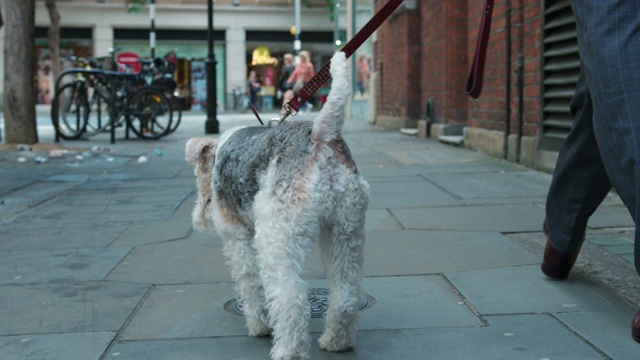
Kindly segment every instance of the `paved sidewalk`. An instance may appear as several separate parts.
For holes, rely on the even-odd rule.
[[[640,359],[640,347],[630,339],[630,319],[640,303],[640,281],[632,266],[633,223],[617,196],[609,196],[590,222],[588,237],[575,270],[566,282],[549,281],[539,270],[544,237],[541,232],[546,192],[552,176],[464,149],[381,129],[357,119],[349,119],[344,132],[359,167],[371,185],[371,200],[368,214],[364,290],[369,296],[363,300],[356,351],[338,354],[320,352],[316,343],[324,320],[312,318],[312,359],[622,359]],[[197,359],[267,359],[271,340],[247,337],[242,316],[233,313],[233,289],[218,237],[192,231],[189,216],[196,196],[193,169],[182,159],[187,138],[203,135],[205,114],[187,115],[177,132],[159,141],[122,140],[111,146],[106,135],[87,141],[64,142],[65,147],[81,149],[37,165],[34,151],[0,151],[0,359],[77,359],[178,360]],[[326,285],[317,253],[309,258],[306,274],[317,300],[321,302]],[[251,115],[219,115],[222,131],[238,124],[257,124]],[[52,142],[50,128],[42,127],[41,142]]]

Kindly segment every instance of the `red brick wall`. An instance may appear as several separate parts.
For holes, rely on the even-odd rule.
[[[420,90],[421,82],[421,47],[420,38],[421,20],[419,11],[397,11],[384,23],[378,31],[375,49],[376,54],[374,64],[375,70],[381,75],[377,84],[377,113],[402,118],[420,118],[420,112],[421,94]],[[376,9],[380,8],[386,1],[376,0]]]
[[[524,56],[524,87],[523,136],[538,136],[540,128],[541,78],[541,48],[542,6],[539,0],[496,0],[485,69],[483,91],[479,99],[474,100],[465,95],[464,88],[468,70],[471,64],[482,13],[485,1],[471,0],[443,1],[436,0],[417,1],[419,9],[400,12],[386,22],[379,30],[375,50],[375,67],[379,73],[377,107],[378,114],[386,116],[409,117],[417,119],[424,118],[428,98],[435,98],[436,122],[464,124],[490,130],[504,131],[507,121],[507,80],[510,71],[510,133],[515,134],[518,130],[518,106],[517,65],[518,53],[522,52]],[[508,54],[507,24],[511,27],[511,55]],[[376,9],[380,8],[386,0],[375,0]],[[511,6],[511,17],[507,19],[507,7]]]

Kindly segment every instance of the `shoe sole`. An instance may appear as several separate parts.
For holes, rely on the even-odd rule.
[[[547,276],[553,279],[558,280],[563,280],[567,278],[569,274],[567,271],[567,273],[561,272],[551,268],[545,263],[543,262],[541,265],[541,271]]]

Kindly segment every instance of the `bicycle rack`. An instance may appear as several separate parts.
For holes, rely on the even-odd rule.
[[[65,84],[63,79],[71,75],[76,79],[79,75],[96,77],[97,81],[109,84],[108,88],[110,92],[110,98],[106,100],[114,102],[113,101],[116,95],[116,88],[111,75],[120,73],[113,71],[108,71],[97,69],[71,68],[62,72],[56,81],[55,86],[55,95],[51,110],[51,116],[55,132],[55,143],[60,141],[58,110],[59,105],[57,100],[58,96],[58,92],[61,86]],[[110,110],[109,119],[112,125],[110,129],[110,142],[115,144],[115,132],[116,110],[114,105],[112,102],[109,107]],[[100,111],[98,111],[99,121],[101,116]]]

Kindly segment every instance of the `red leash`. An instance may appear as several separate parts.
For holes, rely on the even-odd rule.
[[[490,31],[492,12],[494,5],[494,0],[486,0],[483,9],[483,15],[480,26],[473,59],[466,84],[465,90],[468,95],[475,99],[479,97],[482,90],[484,68],[489,35]]]
[[[343,51],[348,59],[391,14],[404,0],[390,0],[380,9],[358,33],[339,51]],[[327,62],[310,80],[294,96],[291,100],[284,105],[285,112],[278,122],[281,122],[294,111],[297,112],[308,99],[331,77],[330,72],[330,62]]]

